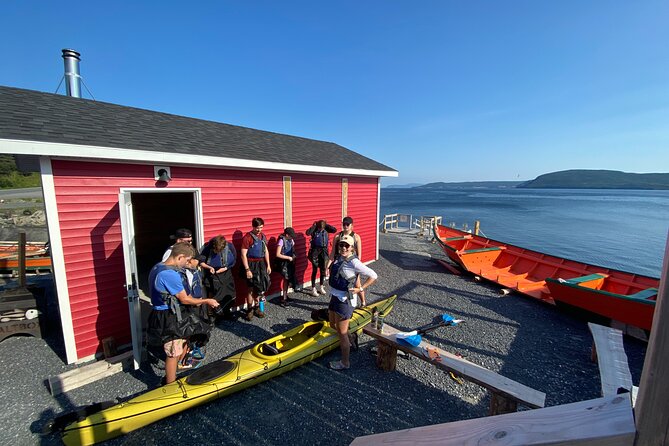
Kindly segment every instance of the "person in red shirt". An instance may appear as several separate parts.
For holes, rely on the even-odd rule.
[[[260,300],[264,298],[264,293],[269,289],[271,269],[269,254],[267,247],[267,240],[265,236],[262,232],[264,225],[264,220],[259,217],[255,217],[251,223],[253,229],[244,236],[242,240],[241,251],[241,259],[243,267],[242,275],[246,278],[248,290],[246,301],[247,305],[247,311],[245,319],[251,321],[254,315],[260,318],[266,317],[263,311],[259,308]]]

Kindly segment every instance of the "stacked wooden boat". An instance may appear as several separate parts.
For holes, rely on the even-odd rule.
[[[650,330],[658,291],[659,279],[584,263],[534,251],[437,224],[434,231],[436,239],[451,260],[466,271],[519,293],[550,303],[561,302],[646,330]]]
[[[48,248],[47,243],[27,243],[25,249],[26,269],[29,271],[47,270],[51,268],[51,259]],[[19,246],[17,242],[0,241],[0,271],[16,270],[19,266]]]

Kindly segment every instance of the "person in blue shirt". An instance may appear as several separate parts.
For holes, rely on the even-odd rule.
[[[182,322],[181,310],[190,305],[196,306],[205,304],[215,308],[219,306],[217,300],[195,298],[187,293],[182,276],[179,271],[183,269],[194,254],[193,248],[188,243],[176,243],[172,248],[170,255],[166,261],[156,264],[152,269],[149,275],[149,286],[152,308],[148,323],[149,339],[155,344],[157,339],[162,345],[166,355],[165,366],[165,382],[168,384],[176,380],[177,365],[183,358],[187,352],[185,348],[187,340],[183,337],[184,329]]]
[[[237,253],[233,244],[228,242],[224,236],[219,234],[211,239],[203,248],[201,252],[202,260],[200,266],[204,274],[204,284],[209,296],[219,302],[223,309],[223,317],[227,319],[231,319],[232,315],[230,310],[235,301],[236,295],[236,291],[232,269],[236,262]]]

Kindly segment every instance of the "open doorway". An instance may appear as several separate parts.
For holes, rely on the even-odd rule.
[[[131,192],[135,241],[135,245],[138,279],[141,299],[149,296],[148,283],[148,276],[151,269],[156,263],[160,262],[166,249],[175,242],[170,237],[179,228],[189,228],[193,233],[193,246],[198,247],[202,243],[197,238],[195,192],[175,192],[161,191],[160,193],[152,192]]]

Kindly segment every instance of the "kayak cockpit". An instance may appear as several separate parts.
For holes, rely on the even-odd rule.
[[[301,329],[294,331],[290,331],[284,334],[268,340],[255,346],[252,350],[253,354],[260,357],[269,357],[282,355],[301,346],[306,342],[315,337],[326,326],[326,322],[321,321],[298,327]]]

